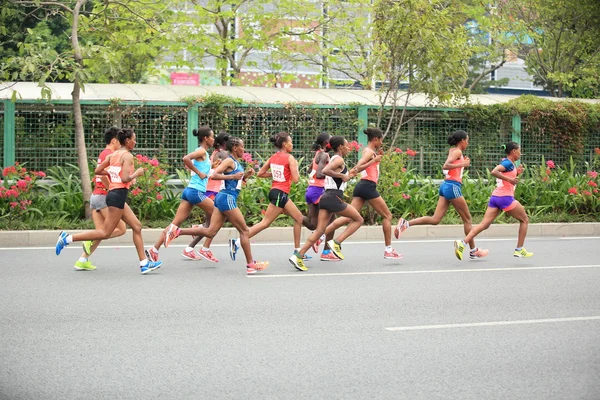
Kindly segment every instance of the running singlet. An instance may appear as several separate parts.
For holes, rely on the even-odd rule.
[[[206,178],[203,179],[193,171],[191,171],[191,178],[188,187],[195,189],[201,192],[206,192],[207,183],[208,179]],[[208,175],[210,170],[211,162],[207,155],[204,160],[200,161],[196,160],[197,159],[192,160],[193,164],[198,170],[204,174]]]
[[[238,180],[224,180],[225,184],[221,192],[233,195],[237,197],[238,196],[242,186],[242,179]],[[229,156],[234,162],[234,168],[232,171],[224,173],[224,175],[232,175],[240,172],[244,172],[244,170],[240,163],[231,156]]]
[[[278,189],[286,193],[290,193],[291,183],[291,174],[289,162],[290,154],[288,153],[278,152],[271,156],[269,160],[272,177],[272,189]]]
[[[327,175],[325,178],[325,189],[327,190],[331,189],[344,191],[347,185],[347,181],[345,182],[340,178],[334,178]],[[348,170],[344,162],[344,167],[341,173],[348,175]],[[336,157],[341,158],[339,155],[335,155],[331,158],[330,162],[334,160]]]
[[[368,180],[377,183],[378,181],[380,170],[380,162],[376,162],[367,167],[366,169],[361,172],[361,180]],[[373,157],[371,158],[373,158],[377,157],[375,153],[373,153]]]
[[[224,188],[224,181],[222,180],[217,180],[209,178],[208,181],[206,191],[209,191],[217,193]],[[211,164],[212,166],[212,162],[214,162],[216,155],[222,150],[215,150],[212,154],[210,158]],[[212,174],[213,170],[214,169],[210,169],[209,171],[209,175]]]
[[[95,183],[93,194],[104,195],[106,195],[108,190],[105,186],[100,177],[101,176],[96,176],[94,181]],[[100,154],[98,158],[98,164],[96,165],[100,165],[105,159],[108,155],[112,153],[112,150],[105,148]]]
[[[506,196],[514,196],[516,185],[504,180],[497,178],[496,181],[496,189],[492,192],[492,196],[499,196],[497,197]],[[504,172],[501,172],[505,177],[516,178],[517,174],[517,169],[512,161],[506,158],[501,161],[500,165],[504,166],[505,170]]]
[[[450,180],[462,183],[462,179],[464,168],[465,167],[460,167],[462,168],[455,168],[447,170],[443,170],[443,172],[445,176],[445,180]],[[464,160],[464,156],[461,154],[460,158],[451,162],[451,164],[459,163],[460,162]],[[456,148],[451,148],[449,151],[449,155],[454,149]]]
[[[121,159],[125,152],[126,151],[117,151],[112,154],[109,166],[106,170],[109,174],[110,178],[109,190],[121,189],[124,188],[129,189],[133,181],[123,183],[121,179],[122,168]],[[134,166],[132,162],[130,170],[130,176],[134,171]]]
[[[316,161],[317,157],[323,153],[323,149],[319,149],[316,153],[313,159],[312,164],[312,169],[309,175],[309,186],[322,187],[326,186],[325,185],[325,178],[316,178],[316,174],[318,169],[318,164]]]

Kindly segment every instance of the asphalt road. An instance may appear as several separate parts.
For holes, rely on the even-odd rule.
[[[527,249],[537,254],[531,259],[512,258],[515,239],[479,242],[492,251],[485,260],[455,260],[451,241],[407,241],[394,244],[406,257],[400,261],[383,260],[381,243],[348,243],[343,246],[346,261],[335,263],[311,261],[307,272],[296,272],[287,261],[291,245],[254,245],[255,258],[271,260],[269,270],[248,278],[242,260],[231,262],[223,245],[212,248],[220,264],[181,260],[182,239],[160,252],[165,266],[146,277],[139,274],[134,248],[100,248],[93,259],[98,270],[75,272],[72,267],[80,248],[67,248],[58,258],[52,249],[2,249],[0,272],[0,399],[8,399],[358,399],[373,398],[420,399],[600,399],[600,238],[577,238],[527,239]]]

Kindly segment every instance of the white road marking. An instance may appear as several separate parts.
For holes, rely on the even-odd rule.
[[[427,274],[448,273],[481,272],[521,271],[530,270],[546,270],[569,269],[600,268],[600,265],[583,265],[561,266],[526,267],[508,267],[490,268],[468,269],[446,269],[424,270],[411,270],[389,271],[354,272],[326,273],[307,273],[301,272],[285,274],[267,275],[255,275],[247,276],[247,278],[252,279],[288,278],[316,277],[331,276],[344,276],[367,275],[383,275],[406,274]]]
[[[392,331],[401,331],[424,330],[440,329],[463,328],[478,327],[501,326],[509,325],[528,324],[553,323],[566,322],[586,321],[595,320],[600,320],[600,316],[588,316],[586,317],[576,317],[558,318],[540,319],[524,320],[502,321],[491,321],[487,322],[465,323],[432,325],[411,326],[391,327],[386,327],[385,330]]]

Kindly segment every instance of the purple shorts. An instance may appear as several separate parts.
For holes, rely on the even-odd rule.
[[[218,193],[219,192],[210,191],[206,191],[204,195],[214,201],[215,198]]]
[[[509,211],[516,207],[518,203],[515,200],[513,196],[491,196],[490,201],[489,199],[488,207],[492,208],[496,208],[500,209],[504,211]]]
[[[318,204],[321,197],[325,191],[326,190],[322,187],[312,186],[308,186],[306,191],[305,198],[307,204]]]

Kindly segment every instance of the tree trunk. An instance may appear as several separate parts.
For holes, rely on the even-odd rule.
[[[92,192],[90,175],[85,140],[80,98],[81,88],[79,80],[79,74],[75,72],[74,86],[72,94],[73,110],[75,129],[75,142],[83,194],[85,215],[87,219],[91,218],[91,210],[89,206],[90,197]],[[83,69],[83,60],[78,40],[78,26],[80,9],[85,4],[86,0],[78,0],[73,11],[72,42],[74,58],[78,65]]]

